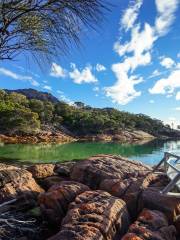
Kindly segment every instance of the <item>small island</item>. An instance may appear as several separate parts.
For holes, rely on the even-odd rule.
[[[155,138],[162,139],[180,139],[180,131],[172,129],[169,125],[164,125],[162,121],[150,117],[142,114],[134,114],[122,111],[112,108],[94,108],[86,105],[80,102],[75,102],[73,106],[61,101],[49,93],[42,92],[32,89],[22,89],[18,90],[0,90],[0,141],[6,143],[60,143],[79,141],[117,141],[121,143],[143,141],[149,141]]]

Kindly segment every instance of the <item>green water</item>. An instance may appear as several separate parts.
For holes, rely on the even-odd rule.
[[[66,144],[51,144],[47,145],[39,144],[34,145],[12,144],[6,145],[0,144],[0,162],[17,163],[24,163],[22,162],[31,163],[38,163],[42,162],[46,163],[51,162],[61,162],[69,160],[78,159],[83,159],[93,155],[100,154],[112,154],[121,155],[127,157],[131,159],[138,160],[144,163],[152,165],[155,164],[162,158],[164,151],[174,152],[175,153],[180,154],[180,141],[172,141],[164,142],[158,140],[144,144],[126,144],[112,143],[90,142],[84,142],[82,143],[78,142]]]

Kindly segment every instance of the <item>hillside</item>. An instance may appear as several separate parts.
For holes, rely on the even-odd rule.
[[[14,92],[25,95],[27,98],[28,99],[35,99],[43,101],[49,101],[53,103],[54,104],[58,103],[59,101],[58,99],[51,94],[50,93],[38,91],[34,89],[28,88],[30,89],[22,89],[12,90],[4,89],[5,92],[9,93],[9,94]]]
[[[0,90],[0,134],[11,136],[23,136],[27,135],[34,136],[38,134],[45,136],[49,134],[54,135],[58,133],[80,139],[91,140],[118,140],[123,141],[135,139],[151,138],[153,136],[161,138],[180,138],[180,131],[172,130],[169,125],[164,125],[162,121],[150,118],[151,117],[141,114],[134,114],[117,110],[112,108],[93,108],[80,102],[76,102],[73,107],[64,102],[60,101],[52,95],[48,93],[42,92],[32,89],[22,89],[20,90]]]

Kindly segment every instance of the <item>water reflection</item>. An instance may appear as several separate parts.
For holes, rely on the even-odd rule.
[[[47,144],[25,145],[21,144],[9,145],[0,145],[0,158],[1,162],[11,162],[22,163],[23,161],[27,163],[32,162],[60,162],[75,159],[81,159],[86,158],[93,155],[100,154],[115,154],[124,156],[133,159],[138,160],[147,164],[151,164],[152,165],[158,162],[162,158],[164,151],[173,152],[180,155],[180,141],[160,141],[156,140],[151,142],[142,144],[125,144],[113,143],[91,142],[84,142],[82,143],[78,142],[66,144]]]

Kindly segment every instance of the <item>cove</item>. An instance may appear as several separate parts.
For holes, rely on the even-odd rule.
[[[77,142],[65,144],[38,144],[34,145],[26,144],[0,144],[0,161],[2,162],[11,164],[12,163],[24,164],[33,163],[41,163],[60,162],[83,159],[87,158],[94,155],[101,154],[110,154],[121,155],[127,157],[131,159],[140,161],[146,164],[153,165],[160,161],[165,151],[169,152],[173,152],[180,155],[180,141],[162,141],[157,140],[143,144],[122,144],[118,143],[90,142]]]

